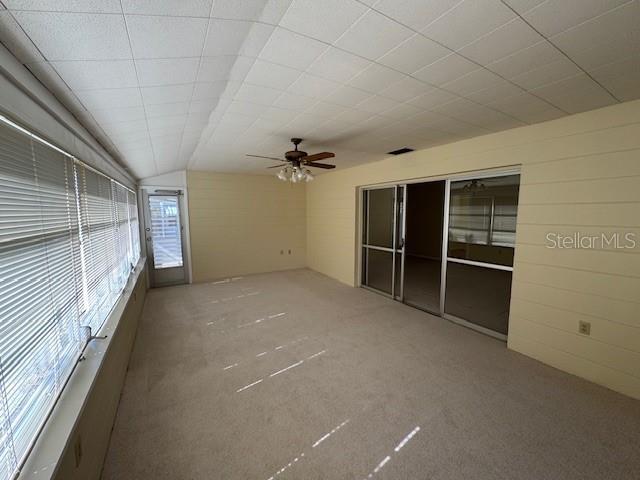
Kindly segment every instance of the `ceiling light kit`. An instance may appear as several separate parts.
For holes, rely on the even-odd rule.
[[[285,167],[280,170],[277,175],[277,178],[283,181],[289,181],[293,183],[296,183],[304,181],[309,182],[315,178],[311,171],[307,169],[299,167]]]

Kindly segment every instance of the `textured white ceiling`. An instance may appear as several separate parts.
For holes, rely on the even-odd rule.
[[[384,158],[386,152],[405,146],[417,149],[551,119],[640,97],[640,0],[631,0],[166,0],[0,0],[8,10],[0,10],[0,40],[77,115],[86,126],[140,178],[185,168],[268,173],[269,161],[247,158],[247,153],[278,157],[290,147],[289,137],[305,137],[304,149],[310,152],[334,150],[339,168]]]

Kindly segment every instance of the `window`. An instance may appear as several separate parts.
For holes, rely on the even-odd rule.
[[[118,183],[84,165],[65,153],[6,121],[1,121],[0,127],[0,480],[11,479],[24,459],[78,360],[90,335],[99,330],[118,298],[139,255],[139,245],[136,194]]]

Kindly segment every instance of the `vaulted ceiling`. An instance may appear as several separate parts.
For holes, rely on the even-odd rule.
[[[322,150],[335,151],[338,169],[384,158],[387,152],[407,145],[416,149],[557,118],[640,97],[640,0],[97,0],[1,0],[0,39],[87,127],[139,179],[184,168],[236,172],[268,173],[269,161],[245,157],[247,153],[278,157],[290,147],[289,137],[305,137],[304,149],[311,153]]]

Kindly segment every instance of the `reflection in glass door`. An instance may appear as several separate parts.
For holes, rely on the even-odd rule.
[[[387,294],[395,298],[399,296],[401,289],[402,251],[401,232],[403,187],[399,186],[363,190],[362,272],[361,284]]]
[[[150,267],[151,283],[153,287],[185,283],[185,269],[183,239],[183,228],[181,219],[180,192],[169,194],[145,194],[145,228],[147,251],[150,258]]]

